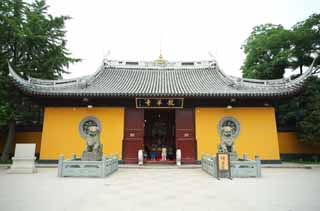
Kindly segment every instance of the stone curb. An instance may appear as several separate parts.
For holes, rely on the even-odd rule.
[[[119,168],[130,169],[197,169],[201,168],[201,165],[184,165],[180,166],[172,165],[145,165],[141,166],[133,164],[119,164]],[[299,164],[262,164],[262,168],[275,168],[302,169],[309,169],[320,168],[320,165],[314,164],[305,165]],[[35,163],[36,168],[57,168],[59,164],[39,164]],[[6,168],[4,169],[10,168],[11,164],[0,164],[0,168]]]
[[[295,169],[312,169],[313,167],[306,165],[281,165],[283,164],[273,165],[265,164],[260,167],[265,168],[280,168]]]
[[[138,169],[197,169],[201,168],[201,165],[184,165],[177,167],[179,166],[166,166],[160,165],[162,166],[152,165],[146,165],[142,166],[134,165],[119,165],[119,168]],[[276,164],[272,165],[268,164],[262,164],[261,168],[277,168],[296,169],[305,169],[320,168],[320,165],[288,165]]]
[[[122,164],[124,165],[119,165],[119,168],[126,168],[131,169],[129,168],[136,169],[197,169],[201,168],[201,165],[183,165],[179,166],[173,165],[159,165],[161,164],[150,165],[152,164],[140,166],[138,165],[128,165]]]

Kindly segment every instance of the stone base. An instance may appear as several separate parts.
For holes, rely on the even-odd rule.
[[[61,177],[105,177],[109,175],[118,170],[118,159],[117,155],[109,156],[107,159],[104,155],[100,161],[94,161],[72,160],[64,160],[64,156],[62,154],[59,159],[58,170],[58,176]],[[89,154],[87,153],[83,153],[87,155]],[[90,154],[93,155],[92,151]]]
[[[101,161],[102,159],[102,151],[98,151],[97,153],[97,151],[89,152],[84,151],[82,154],[81,160],[84,161]]]
[[[231,176],[232,178],[253,177],[261,177],[261,162],[258,156],[257,158],[256,156],[256,160],[246,160],[230,161],[231,172]],[[202,167],[202,169],[211,175],[215,177],[217,177],[218,172],[217,171],[217,157],[215,157],[208,155],[203,154],[202,157],[201,163]],[[225,177],[229,177],[229,173],[220,172],[219,177],[221,178]],[[235,159],[235,152],[233,156]]]
[[[9,169],[7,173],[10,174],[28,174],[37,173],[37,169],[34,167],[32,168],[13,168]]]
[[[35,173],[37,172],[37,168],[36,170],[35,166],[34,162],[36,158],[18,158],[12,157],[13,163],[7,173],[12,174],[27,174]]]

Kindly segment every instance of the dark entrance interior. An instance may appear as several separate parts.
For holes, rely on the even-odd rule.
[[[175,110],[171,110],[167,109],[161,110],[157,109],[151,110],[144,110],[144,157],[145,161],[158,162],[156,161],[167,162],[174,161],[176,156],[176,151],[175,130],[176,132],[175,123]],[[164,150],[166,153],[166,160],[163,159],[163,154]]]

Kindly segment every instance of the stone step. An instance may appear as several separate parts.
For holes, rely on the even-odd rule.
[[[178,167],[178,166],[170,164],[162,165],[164,164],[146,164],[142,166],[141,166],[134,164],[119,164],[119,168],[132,168],[151,169],[170,169],[181,168],[192,169],[201,168],[201,165],[190,165],[192,164],[186,165],[182,165]],[[300,168],[309,169],[316,168],[320,168],[320,164],[300,164],[284,163],[282,164],[262,164],[262,168]],[[36,168],[57,168],[59,164],[41,164],[35,163]],[[0,164],[0,168],[10,168],[11,164]]]
[[[146,169],[180,169],[192,169],[201,168],[201,165],[193,165],[191,164],[178,166],[173,164],[146,164],[139,166],[141,165],[129,164],[122,164],[118,166],[120,167],[118,168],[129,168]]]

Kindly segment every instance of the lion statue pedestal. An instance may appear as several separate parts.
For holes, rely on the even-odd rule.
[[[102,149],[103,147],[101,143],[100,144],[99,130],[97,126],[90,126],[89,128],[88,126],[88,131],[85,138],[86,142],[86,146],[85,149],[82,154],[81,160],[86,161],[99,161],[101,160],[103,155],[103,151]]]
[[[81,160],[86,161],[100,161],[102,158],[102,148],[101,146],[101,150],[97,151],[87,152],[88,151],[83,151],[81,158]]]

